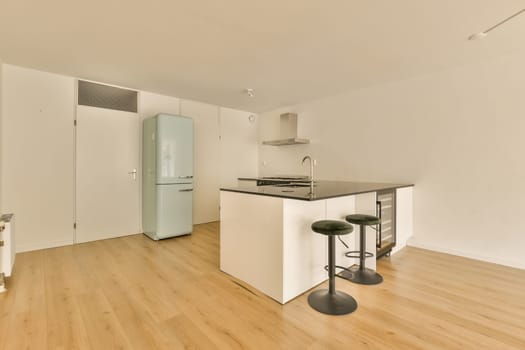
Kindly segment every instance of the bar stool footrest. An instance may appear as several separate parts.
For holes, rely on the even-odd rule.
[[[356,258],[356,259],[360,258],[360,251],[350,251],[345,253],[345,256],[349,258]],[[365,252],[365,258],[375,257],[374,256],[374,254],[370,252]]]
[[[354,271],[355,270],[338,265],[333,266],[337,269],[341,269],[344,270],[340,272],[335,274],[335,277],[343,278],[348,280],[348,277],[343,277],[341,274],[345,273],[347,275],[345,276],[352,275]],[[328,271],[328,265],[325,265],[324,267],[325,271],[329,272]]]

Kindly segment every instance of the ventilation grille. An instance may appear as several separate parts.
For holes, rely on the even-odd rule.
[[[137,113],[138,111],[137,105],[138,93],[135,91],[94,83],[80,80],[78,82],[78,105],[82,105],[110,109]]]

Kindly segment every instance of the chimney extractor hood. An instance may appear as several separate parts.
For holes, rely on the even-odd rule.
[[[265,145],[281,146],[283,145],[306,144],[311,142],[307,139],[297,138],[297,119],[298,115],[295,113],[286,113],[280,115],[280,138],[276,140],[266,141],[261,142]]]

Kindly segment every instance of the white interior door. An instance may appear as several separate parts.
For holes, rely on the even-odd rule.
[[[141,232],[140,226],[139,177],[140,172],[139,163],[139,114],[121,111],[78,105],[77,109],[76,180],[76,243],[117,237]]]

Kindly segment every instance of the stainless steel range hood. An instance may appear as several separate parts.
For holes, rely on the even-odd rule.
[[[281,146],[283,145],[306,144],[311,142],[307,139],[297,138],[297,121],[298,115],[295,113],[286,113],[280,115],[280,138],[276,140],[265,141],[261,142],[265,145]]]

